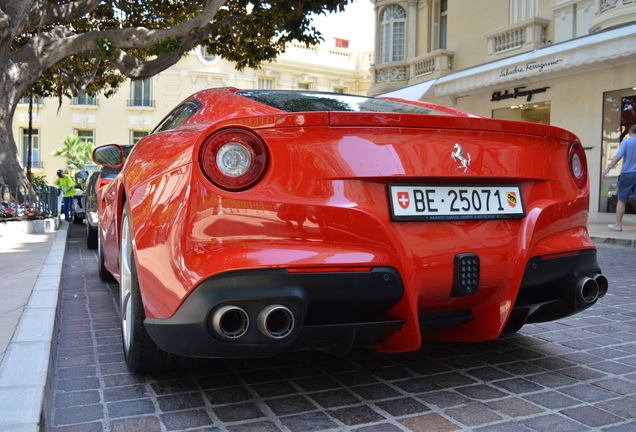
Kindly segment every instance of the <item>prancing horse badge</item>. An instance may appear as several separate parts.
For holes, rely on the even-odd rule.
[[[466,157],[463,156],[464,152],[463,147],[457,142],[454,146],[455,151],[451,153],[451,157],[453,160],[457,160],[462,164],[457,168],[459,169],[463,168],[464,172],[466,172],[471,162],[471,157],[469,153],[466,154]]]

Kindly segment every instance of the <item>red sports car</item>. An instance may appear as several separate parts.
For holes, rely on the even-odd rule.
[[[342,355],[355,346],[370,346],[381,352],[402,352],[421,348],[423,338],[465,341],[488,340],[529,323],[559,319],[590,307],[607,291],[608,283],[597,263],[595,247],[587,233],[589,187],[585,152],[576,136],[564,130],[541,124],[494,120],[431,104],[390,99],[312,92],[219,88],[198,92],[176,107],[151,134],[140,141],[125,160],[122,146],[108,145],[95,149],[94,162],[123,170],[101,193],[100,264],[119,281],[125,360],[132,371],[168,369],[179,356],[240,358],[273,356],[284,351],[311,348]]]

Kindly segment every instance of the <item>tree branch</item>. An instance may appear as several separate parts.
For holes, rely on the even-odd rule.
[[[30,9],[26,18],[20,28],[18,34],[34,30],[38,27],[42,26],[66,24],[84,16],[96,8],[99,4],[101,0],[75,0],[71,2],[60,4],[56,4],[46,1],[38,1],[39,5]]]

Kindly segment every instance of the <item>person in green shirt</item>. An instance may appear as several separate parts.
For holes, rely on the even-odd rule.
[[[76,191],[75,187],[75,182],[71,176],[65,173],[61,169],[57,171],[57,175],[59,179],[60,188],[63,194],[63,199],[64,211],[65,219],[70,223],[72,223],[72,214],[73,216],[72,207],[72,202],[73,196]]]

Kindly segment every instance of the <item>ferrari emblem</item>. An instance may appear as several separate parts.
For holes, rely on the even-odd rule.
[[[462,169],[466,172],[471,162],[471,157],[469,153],[466,154],[466,157],[464,157],[464,151],[462,146],[457,142],[454,146],[455,151],[451,153],[452,160],[457,160],[462,164],[457,169]]]
[[[404,209],[407,209],[410,203],[409,193],[407,192],[398,192],[397,195],[399,205]]]
[[[517,204],[517,197],[515,192],[506,192],[506,197],[508,202],[511,207],[515,207]]]

